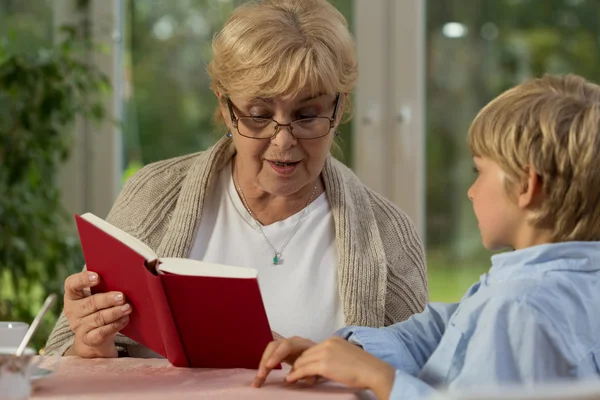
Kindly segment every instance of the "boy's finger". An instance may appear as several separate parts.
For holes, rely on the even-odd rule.
[[[310,377],[318,375],[322,375],[320,372],[319,362],[311,362],[301,367],[296,367],[286,376],[285,381],[288,383],[294,383],[301,379]]]
[[[254,381],[252,385],[254,387],[259,387],[263,384],[271,369],[267,367],[267,362],[271,357],[276,348],[281,344],[275,341],[268,344],[265,350],[261,359],[257,373]]]
[[[301,369],[309,365],[316,364],[324,364],[321,362],[325,359],[325,355],[320,352],[312,352],[309,354],[306,352],[296,360],[290,373],[294,372],[298,369]]]
[[[293,349],[292,341],[288,340],[280,340],[275,343],[279,344],[274,349],[272,353],[266,362],[266,367],[270,369],[274,368],[286,359],[291,353]]]
[[[318,378],[318,376],[310,376],[306,378],[306,383],[308,386],[312,386],[317,382]]]
[[[261,360],[259,364],[259,374],[261,371],[261,367],[266,367],[267,361],[268,361],[275,350],[281,343],[277,341],[271,341],[267,346],[261,358]]]

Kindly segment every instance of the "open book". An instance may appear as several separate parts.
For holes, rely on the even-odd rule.
[[[121,333],[165,357],[175,366],[214,368],[257,368],[266,345],[273,340],[258,284],[257,271],[253,269],[213,264],[189,259],[167,258],[159,259],[153,250],[139,240],[90,213],[75,216],[87,269],[100,274],[100,282],[91,293],[121,291],[132,306],[129,323]]]

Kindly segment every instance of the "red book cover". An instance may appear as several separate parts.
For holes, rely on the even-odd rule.
[[[131,236],[90,214],[76,217],[77,224],[87,269],[100,274],[100,282],[91,293],[121,291],[132,306],[130,321],[121,333],[165,357],[175,366],[213,368],[257,368],[264,350],[269,342],[273,340],[256,277],[239,277],[198,276],[202,262],[186,260],[181,265],[190,270],[198,263],[198,270],[187,275],[181,273],[182,268],[177,269],[178,273],[158,273],[152,268],[147,267],[148,263],[163,265],[152,258],[151,250],[136,244]],[[166,259],[164,267],[169,263],[176,264],[177,259]],[[222,266],[232,271],[238,271],[228,266]]]

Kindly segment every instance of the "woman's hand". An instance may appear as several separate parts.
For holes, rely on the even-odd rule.
[[[75,335],[75,342],[64,355],[74,355],[86,358],[102,358],[117,357],[117,352],[114,342],[117,332],[124,328],[129,321],[129,315],[132,310],[129,304],[125,303],[124,295],[118,292],[100,293],[93,295],[89,295],[89,288],[97,285],[100,280],[99,274],[88,271],[70,275],[65,281],[64,312]]]
[[[388,399],[393,386],[395,374],[393,367],[358,347],[339,337],[334,337],[305,351],[293,364],[293,368],[286,378],[286,382],[293,383],[306,378],[315,379],[311,377],[320,376],[341,383],[354,388],[371,389],[379,399]]]
[[[259,387],[263,384],[271,370],[281,363],[284,362],[292,365],[301,354],[311,347],[316,345],[316,343],[304,338],[297,337],[293,337],[288,339],[284,338],[270,342],[263,354],[256,377],[252,386]]]

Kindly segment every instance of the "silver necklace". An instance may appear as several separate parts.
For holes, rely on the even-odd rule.
[[[283,245],[278,251],[263,231],[262,224],[258,220],[250,209],[248,205],[238,180],[236,176],[237,188],[241,198],[244,206],[249,214],[253,219],[258,227],[260,232],[266,241],[273,251],[274,254],[272,259],[273,265],[279,265],[283,260],[281,259],[282,253],[291,240],[298,228],[300,223],[304,217],[313,198],[317,188],[319,184],[316,184],[311,195],[298,220],[292,231]]]

